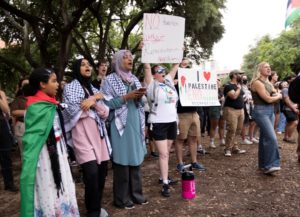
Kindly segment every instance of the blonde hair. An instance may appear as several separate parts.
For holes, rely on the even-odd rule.
[[[265,65],[268,64],[269,66],[269,63],[267,62],[262,62],[258,64],[256,68],[256,70],[253,74],[253,77],[251,81],[251,84],[255,81],[259,79],[261,76],[261,72]],[[266,82],[269,82],[268,78]]]

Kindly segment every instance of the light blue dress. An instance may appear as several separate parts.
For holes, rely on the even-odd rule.
[[[139,166],[143,161],[147,151],[146,150],[145,142],[143,141],[141,134],[145,133],[141,131],[140,124],[141,120],[140,119],[139,111],[136,106],[134,100],[128,100],[127,103],[128,110],[128,114],[125,128],[124,133],[120,136],[115,123],[115,118],[113,117],[111,121],[110,130],[110,136],[112,148],[112,158],[113,162],[125,166]],[[113,110],[119,108],[125,103],[122,97],[117,97],[105,102],[105,104],[109,107],[111,112],[114,113]],[[125,84],[127,91],[128,92],[132,91],[130,86]]]

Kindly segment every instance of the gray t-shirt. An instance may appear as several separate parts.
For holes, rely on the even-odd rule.
[[[282,94],[283,100],[288,97],[289,97],[288,94],[288,88],[284,88],[283,90],[282,88]],[[284,105],[283,110],[290,111],[292,110],[287,106],[286,106],[284,102]]]

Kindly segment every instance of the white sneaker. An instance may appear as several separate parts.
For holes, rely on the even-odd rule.
[[[264,171],[265,174],[270,174],[278,171],[282,169],[279,167],[273,167],[269,168],[269,169]]]
[[[245,145],[249,145],[254,143],[250,141],[251,140],[245,139],[243,140],[242,140],[241,144]]]
[[[101,207],[101,212],[99,216],[100,217],[108,217],[108,214],[106,210],[102,208]]]
[[[216,149],[214,148],[216,148],[216,144],[215,146],[214,142],[211,142],[210,144],[210,148]]]
[[[225,154],[223,154],[227,157],[231,157],[232,155],[230,150],[225,150]]]
[[[221,139],[220,144],[220,146],[225,146],[225,139]]]
[[[251,142],[255,143],[259,143],[259,140],[255,138],[253,138],[252,137]]]

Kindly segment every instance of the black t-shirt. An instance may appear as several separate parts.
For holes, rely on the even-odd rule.
[[[95,88],[99,90],[100,90],[102,80],[100,80],[96,79],[91,82],[91,83],[93,86]]]
[[[236,109],[242,109],[244,106],[244,102],[243,97],[244,93],[242,89],[241,88],[239,96],[235,99],[231,99],[228,95],[227,97],[227,93],[231,91],[232,90],[236,91],[237,89],[237,85],[235,84],[230,83],[226,84],[224,88],[224,92],[225,100],[224,107],[230,107]]]

